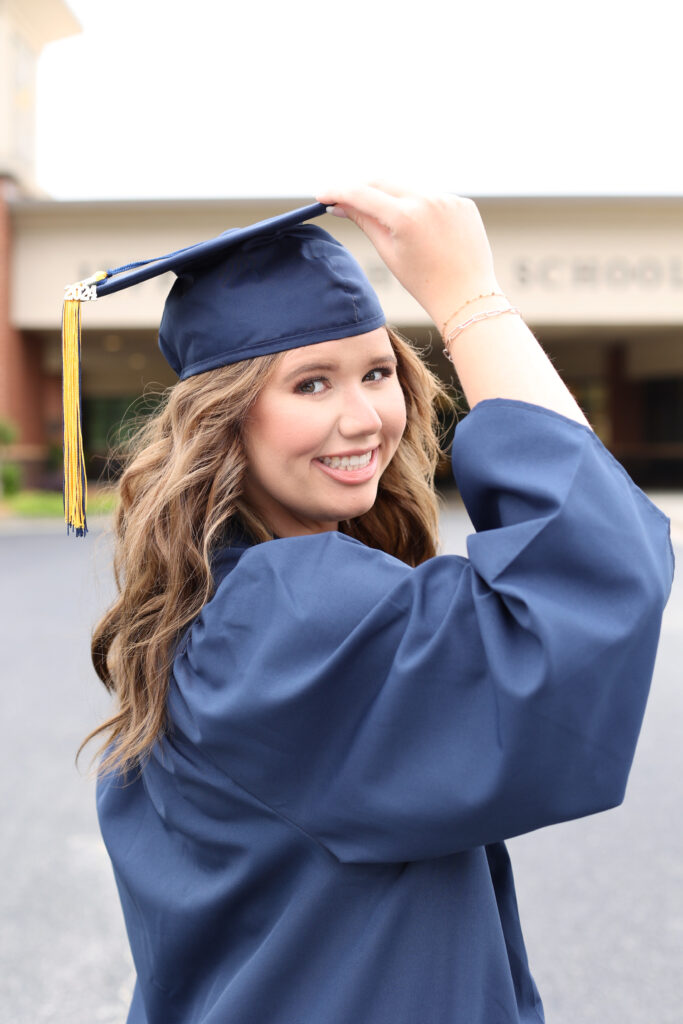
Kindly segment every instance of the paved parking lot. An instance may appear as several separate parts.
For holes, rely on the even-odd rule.
[[[89,629],[112,598],[108,541],[97,524],[85,540],[65,537],[63,524],[30,525],[5,522],[0,529],[0,614],[3,667],[0,726],[0,795],[4,817],[0,850],[0,1021],[16,1024],[124,1024],[133,976],[114,883],[96,825],[93,782],[75,770],[73,758],[80,739],[103,715],[108,703],[89,661]],[[545,1005],[548,1024],[680,1024],[683,992],[679,976],[683,950],[683,881],[681,874],[683,747],[680,740],[683,715],[683,584],[677,579],[666,611],[651,697],[624,805],[607,813],[545,829],[509,842],[530,962]],[[463,554],[470,523],[459,501],[451,498],[442,518],[446,551]],[[676,521],[674,535],[683,559],[683,497],[656,501]]]

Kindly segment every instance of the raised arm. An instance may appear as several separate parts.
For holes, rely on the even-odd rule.
[[[367,235],[392,273],[425,309],[445,338],[458,325],[477,313],[512,305],[505,297],[488,295],[501,290],[495,275],[492,252],[479,211],[472,200],[452,194],[421,195],[385,182],[373,182],[352,187],[326,190],[315,197],[321,202],[336,205],[335,213],[353,220]],[[587,426],[591,426],[545,352],[521,317],[508,314],[472,323],[447,347],[470,408],[485,399],[500,397],[522,400],[551,409]],[[451,316],[465,306],[457,317]]]
[[[440,555],[414,568],[335,531],[287,538],[250,547],[201,613],[174,668],[168,701],[180,750],[185,740],[201,748],[226,779],[230,778],[343,861],[401,861],[443,856],[615,806],[622,800],[649,691],[663,611],[669,595],[674,566],[667,519],[635,484],[591,430],[550,410],[516,400],[494,399],[481,402],[456,428],[452,464],[476,532],[467,539],[469,558]]]

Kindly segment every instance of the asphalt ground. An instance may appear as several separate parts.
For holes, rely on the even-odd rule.
[[[0,526],[0,648],[3,666],[0,694],[0,879],[0,1024],[124,1024],[134,977],[112,872],[96,824],[93,780],[74,766],[75,751],[84,734],[103,718],[109,703],[89,661],[90,629],[113,597],[107,521],[92,521],[87,539],[66,538],[63,524],[4,520]],[[676,578],[665,613],[651,695],[623,806],[508,841],[530,965],[545,1005],[547,1024],[680,1024],[683,1019],[683,877],[681,797],[683,793],[683,692],[680,669],[683,660],[683,583]],[[471,524],[458,498],[450,497],[441,520],[445,551],[464,555]],[[683,558],[683,495],[650,495],[670,517],[677,558]]]

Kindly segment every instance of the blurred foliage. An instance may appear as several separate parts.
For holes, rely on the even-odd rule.
[[[19,429],[13,421],[0,417],[0,498],[6,495],[16,494],[21,486],[21,471],[19,466],[13,463],[8,463],[4,461],[5,454],[4,449],[16,442],[19,436]]]
[[[19,434],[18,427],[11,420],[0,418],[0,446],[6,446],[14,443],[18,440]]]
[[[22,474],[21,467],[16,463],[12,462],[0,463],[0,494],[6,497],[10,497],[18,494],[21,490]]]

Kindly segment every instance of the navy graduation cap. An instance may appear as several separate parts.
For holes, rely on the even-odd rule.
[[[240,360],[324,341],[369,332],[387,322],[377,296],[355,257],[336,239],[318,225],[301,223],[327,212],[327,205],[314,203],[242,228],[233,228],[213,238],[157,258],[102,271],[65,289],[62,324],[64,443],[64,506],[66,527],[82,537],[87,533],[86,514],[87,490],[81,426],[81,348],[80,305],[173,270],[178,275],[165,303],[158,339],[161,352],[181,380]]]

